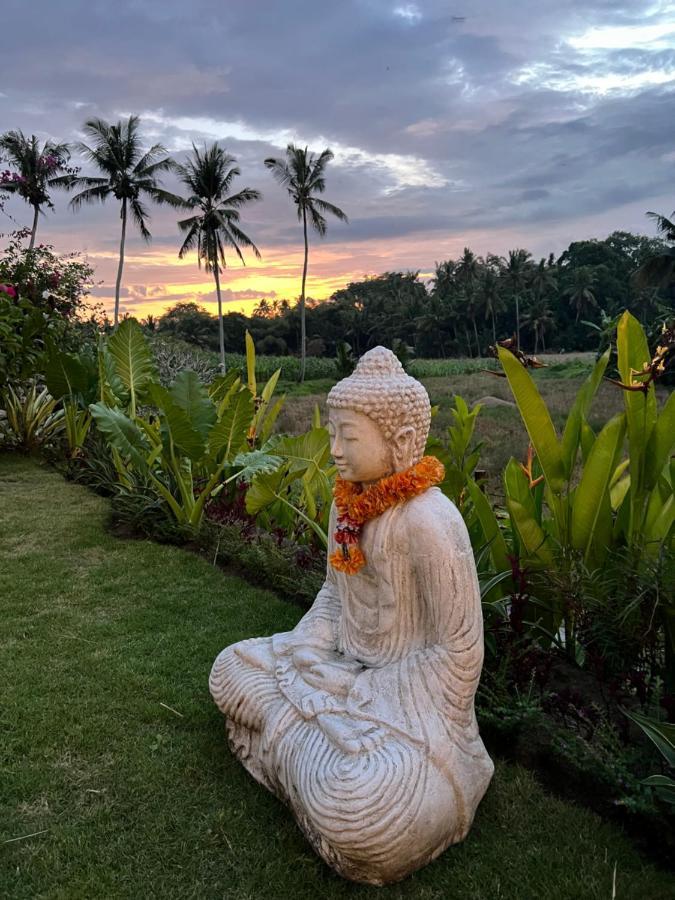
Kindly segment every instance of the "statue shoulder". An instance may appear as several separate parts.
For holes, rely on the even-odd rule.
[[[454,503],[442,493],[439,488],[435,487],[412,499],[405,504],[404,515],[406,526],[411,543],[424,546],[430,542],[438,541],[447,542],[449,538],[458,537],[462,543],[468,538],[465,525],[461,515]]]

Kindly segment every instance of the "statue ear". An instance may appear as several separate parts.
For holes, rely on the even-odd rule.
[[[395,467],[397,471],[402,471],[412,466],[413,462],[416,432],[412,425],[400,427],[393,437],[392,442],[393,455]]]

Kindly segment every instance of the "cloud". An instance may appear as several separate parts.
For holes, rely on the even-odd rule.
[[[421,268],[464,244],[470,234],[503,253],[512,235],[533,247],[572,239],[590,223],[603,231],[640,226],[640,209],[671,207],[673,175],[675,64],[675,22],[672,2],[629,3],[625,0],[523,0],[518,5],[479,0],[454,11],[445,0],[352,0],[318,7],[307,0],[261,1],[253,7],[244,0],[195,0],[190,6],[171,0],[122,0],[114,5],[73,0],[65,7],[34,0],[29,56],[16,41],[3,48],[2,122],[43,138],[76,139],[86,117],[140,113],[146,141],[160,141],[181,159],[195,142],[221,141],[236,157],[242,173],[237,183],[262,189],[263,201],[242,209],[242,227],[264,251],[264,263],[230,268],[227,303],[244,303],[261,296],[296,296],[303,236],[292,203],[263,167],[263,158],[280,155],[291,140],[316,151],[330,145],[336,157],[327,170],[326,197],[348,212],[350,226],[330,220],[325,242],[310,234],[310,274],[328,280],[376,266],[416,265],[406,247],[415,248]],[[130,228],[124,278],[126,300],[141,305],[212,291],[193,257],[178,262],[176,216],[171,209],[152,207],[150,247]],[[55,194],[56,211],[40,221],[41,232],[63,249],[85,248],[105,284],[98,297],[113,296],[119,240],[119,208],[113,198],[72,215],[66,194]],[[2,21],[9,34],[25,28],[25,3],[6,0]],[[6,210],[20,222],[29,221],[29,211],[13,199]],[[179,184],[169,176],[166,187],[178,191]]]

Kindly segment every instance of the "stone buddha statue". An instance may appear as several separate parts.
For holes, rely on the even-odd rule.
[[[330,446],[339,474],[331,516],[327,577],[311,609],[291,632],[242,641],[221,651],[209,676],[212,696],[225,717],[230,748],[253,777],[288,804],[311,845],[340,874],[359,883],[383,884],[401,879],[465,837],[494,770],[479,735],[473,704],[483,661],[482,619],[478,582],[469,537],[459,512],[435,485],[444,478],[441,463],[423,455],[430,424],[430,402],[424,387],[405,373],[393,352],[379,346],[362,356],[354,372],[332,389],[328,397]]]

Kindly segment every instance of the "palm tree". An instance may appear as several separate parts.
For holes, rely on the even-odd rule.
[[[548,306],[545,298],[537,298],[532,302],[523,319],[523,324],[528,325],[532,328],[535,340],[534,353],[536,354],[539,349],[539,343],[541,340],[542,352],[546,349],[544,339],[545,331],[553,325],[554,321],[553,313]]]
[[[675,246],[671,246],[646,260],[635,273],[636,286],[643,289],[651,285],[655,285],[659,287],[668,287],[675,279]],[[675,244],[675,213],[672,214],[671,219],[654,212],[648,212],[647,216],[655,221],[658,233],[667,243]]]
[[[16,194],[26,201],[34,210],[29,250],[34,248],[39,215],[43,206],[53,208],[47,187],[59,184],[58,173],[65,172],[70,153],[68,145],[64,143],[58,144],[48,140],[41,146],[35,134],[28,138],[20,130],[7,132],[0,136],[0,156],[17,170],[13,172],[6,171],[0,175],[0,185],[3,191]]]
[[[480,357],[480,348],[476,322],[476,315],[478,311],[478,304],[475,294],[480,272],[480,259],[466,246],[456,268],[455,274],[458,281],[463,287],[466,306],[465,310],[472,322],[476,343],[476,355]],[[471,344],[469,340],[469,351],[472,356]]]
[[[338,207],[316,196],[325,190],[325,171],[327,164],[334,158],[331,149],[326,149],[317,156],[290,143],[286,149],[286,155],[284,159],[268,158],[263,162],[281,186],[285,187],[292,200],[296,204],[298,219],[302,222],[304,239],[304,258],[300,302],[301,334],[301,363],[300,382],[304,381],[305,374],[306,354],[305,292],[308,263],[308,219],[316,232],[322,237],[326,234],[327,226],[324,214],[329,213],[344,222],[348,221],[346,214]]]
[[[89,119],[84,126],[84,131],[93,143],[92,147],[83,142],[76,145],[80,153],[103,173],[104,177],[64,175],[54,182],[70,188],[84,188],[71,199],[70,207],[77,211],[84,203],[103,202],[112,195],[121,202],[120,215],[122,222],[118,269],[115,294],[114,328],[118,326],[120,291],[124,261],[127,220],[129,211],[144,240],[148,241],[152,238],[146,224],[150,214],[141,199],[144,195],[154,202],[180,208],[185,207],[185,201],[161,188],[157,176],[173,168],[175,164],[160,143],[143,152],[139,135],[139,118],[131,115],[128,119],[112,125],[100,119]]]
[[[572,283],[565,293],[571,305],[575,307],[576,311],[576,317],[575,321],[578,322],[581,314],[585,312],[588,307],[593,307],[597,306],[595,295],[593,292],[596,282],[596,276],[591,266],[580,266],[575,269],[572,276]]]
[[[179,229],[186,235],[179,252],[180,259],[192,249],[197,249],[199,266],[203,260],[207,272],[213,272],[218,304],[220,358],[221,370],[225,372],[224,328],[220,279],[220,271],[226,267],[225,245],[233,250],[245,265],[241,247],[248,247],[260,259],[260,253],[254,243],[239,227],[241,208],[251,202],[261,199],[260,191],[250,188],[244,188],[236,193],[230,193],[232,182],[241,174],[234,157],[216,143],[200,151],[194,144],[191,157],[183,164],[176,167],[179,178],[191,193],[186,204],[196,213],[188,218],[178,222]]]
[[[524,249],[510,250],[505,270],[505,276],[508,284],[510,285],[515,302],[516,312],[516,344],[518,351],[520,348],[520,299],[528,283],[531,271],[531,253]]]
[[[493,344],[496,344],[496,314],[502,309],[502,300],[500,288],[500,280],[499,271],[493,263],[484,268],[481,276],[480,287],[480,291],[481,303],[484,310],[485,319],[491,318],[493,338]],[[488,257],[488,263],[497,258],[493,257]]]

